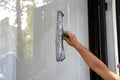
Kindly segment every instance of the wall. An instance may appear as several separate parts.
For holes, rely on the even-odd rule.
[[[117,40],[117,36],[116,21],[116,11],[115,4],[115,0],[106,0],[106,1],[108,4],[108,10],[106,12],[106,18],[107,32],[107,43],[108,57],[108,67],[114,72],[118,74],[119,74],[119,70],[117,69],[118,59],[118,49],[117,45],[118,47],[117,43],[118,45]]]

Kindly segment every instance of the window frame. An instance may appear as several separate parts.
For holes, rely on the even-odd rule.
[[[96,56],[101,60],[107,65],[108,65],[108,61],[107,50],[107,38],[106,33],[107,35],[106,30],[106,12],[105,14],[106,9],[107,9],[105,0],[88,0],[88,23],[89,27],[88,25],[89,29],[89,50]],[[94,72],[91,70],[90,69],[90,74],[91,80],[104,80]]]

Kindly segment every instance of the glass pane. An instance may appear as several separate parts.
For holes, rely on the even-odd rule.
[[[0,80],[81,80],[89,80],[89,76],[86,77],[86,75],[89,75],[89,69],[74,49],[69,47],[64,43],[65,52],[66,58],[63,62],[58,63],[56,60],[55,36],[57,16],[57,11],[60,10],[65,14],[63,21],[64,30],[69,30],[73,32],[81,42],[84,46],[88,47],[88,27],[86,23],[87,23],[87,0],[1,0],[0,3],[0,15],[0,37],[1,35],[0,44]],[[81,35],[84,34],[84,36]]]
[[[15,77],[16,73],[16,31],[17,29],[15,25],[15,12],[16,14],[15,9],[15,2],[10,1],[8,4],[8,2],[3,0],[3,1],[0,2],[0,80],[17,80],[15,79],[16,75]]]
[[[37,75],[33,78],[31,79],[35,80],[39,79],[44,80],[50,80],[48,79],[55,80],[89,80],[89,76],[86,77],[86,75],[89,75],[89,69],[75,50],[64,43],[66,59],[63,61],[58,63],[57,61],[56,63],[56,56],[55,49],[56,49],[55,45],[55,41],[57,18],[57,11],[60,10],[64,13],[64,17],[63,22],[64,30],[69,30],[73,32],[84,46],[88,47],[88,25],[86,24],[88,20],[87,15],[87,0],[55,0],[55,1],[49,4],[36,8],[34,12],[33,25],[34,25],[33,34],[34,34],[33,39],[33,51],[35,59],[36,66],[34,69],[38,70],[36,72]]]

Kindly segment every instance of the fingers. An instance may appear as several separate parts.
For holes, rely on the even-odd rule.
[[[77,39],[74,34],[69,31],[64,31],[64,34],[66,34],[68,37],[65,36],[65,37],[62,38],[64,39],[70,46],[74,47],[78,43]],[[69,37],[69,38],[68,38]]]
[[[69,31],[64,31],[64,35],[65,34],[69,37],[66,37],[70,40],[75,37],[74,34]]]
[[[65,37],[63,39],[69,44],[71,45],[71,43],[69,39]]]
[[[69,39],[69,36],[67,34],[63,34],[63,37],[65,37]]]
[[[69,31],[64,31],[64,34],[66,34],[70,37],[72,35],[74,35]]]

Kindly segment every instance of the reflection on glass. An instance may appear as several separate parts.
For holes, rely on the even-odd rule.
[[[18,57],[16,69],[16,79],[19,80],[35,80],[35,79],[38,80],[38,78],[36,79],[35,74],[38,75],[39,75],[38,71],[36,71],[37,64],[36,63],[35,54],[33,54],[33,19],[32,21],[33,17],[33,13],[35,8],[37,7],[41,7],[46,5],[47,4],[51,3],[54,0],[30,0],[32,1],[28,0],[24,1],[17,0],[16,3],[16,23],[18,27],[17,28],[17,57]],[[44,19],[44,11],[42,11],[42,15],[43,13],[42,19]]]
[[[13,12],[13,10],[9,9],[12,7],[8,8],[7,7],[9,6],[5,5],[7,6],[3,5],[4,4],[6,3],[4,2],[3,1],[0,7],[0,12],[6,12],[4,16],[4,13],[1,14],[3,15],[0,15],[1,16],[3,17],[0,17],[0,37],[1,35],[0,42],[0,80],[15,80],[15,74],[16,58],[16,29],[13,24],[11,20],[10,22],[11,18],[8,13],[10,10],[12,14]],[[12,16],[15,14],[11,15]],[[13,20],[14,22],[14,17]]]
[[[1,36],[0,43],[0,80],[26,80],[31,77],[34,73],[32,74],[30,70],[33,70],[34,65],[33,44],[33,25],[32,21],[33,17],[33,11],[35,7],[40,7],[50,3],[55,0],[4,0],[0,1],[0,36]],[[43,14],[42,18],[44,18],[44,11],[41,13]],[[17,56],[16,58],[16,54],[17,52]],[[16,63],[17,60],[17,65]],[[28,75],[25,75],[26,74]]]

